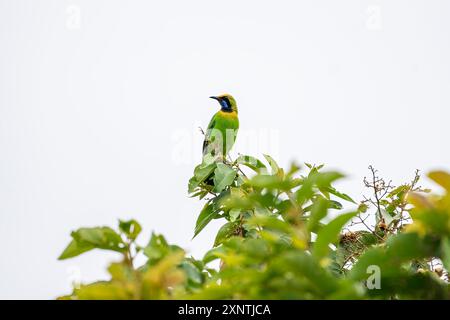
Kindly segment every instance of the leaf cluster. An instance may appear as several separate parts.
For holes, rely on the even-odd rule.
[[[371,168],[372,178],[364,181],[366,187],[373,191],[373,197],[365,197],[359,204],[345,193],[337,190],[333,184],[344,177],[340,172],[324,170],[324,166],[307,164],[302,168],[294,163],[285,171],[272,157],[264,154],[264,160],[242,155],[235,160],[221,162],[205,161],[196,167],[188,188],[190,196],[204,202],[193,231],[194,238],[214,219],[224,221],[208,251],[200,261],[188,256],[182,248],[168,243],[162,235],[153,234],[148,244],[142,247],[136,243],[142,229],[137,221],[120,221],[117,230],[105,227],[79,229],[71,234],[72,240],[59,259],[71,258],[93,249],[100,249],[118,252],[122,258],[109,266],[110,280],[83,285],[64,298],[69,299],[228,299],[424,299],[449,299],[448,272],[450,265],[450,174],[443,172],[431,172],[428,176],[443,188],[444,193],[438,196],[418,187],[418,171],[412,181],[395,187],[378,177],[376,171]],[[379,269],[379,287],[373,288],[368,284],[373,265]],[[146,263],[135,267],[137,255],[144,255]]]

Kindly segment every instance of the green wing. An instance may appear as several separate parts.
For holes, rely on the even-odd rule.
[[[224,117],[220,112],[217,112],[211,120],[208,126],[207,132],[205,134],[205,139],[203,145],[203,156],[210,154],[214,157],[222,156],[224,159],[226,155],[229,152],[235,141],[238,128],[239,128],[239,122],[237,118]],[[233,130],[233,133],[230,137],[228,130]]]
[[[209,124],[207,129],[205,133],[205,138],[203,143],[203,147],[202,151],[204,156],[207,153],[208,147],[211,143],[211,134],[212,130],[215,126],[216,120],[216,115],[214,115]]]

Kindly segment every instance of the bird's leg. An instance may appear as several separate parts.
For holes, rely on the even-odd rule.
[[[204,130],[200,127],[198,127],[199,131],[203,134],[201,135],[205,135],[205,134]]]

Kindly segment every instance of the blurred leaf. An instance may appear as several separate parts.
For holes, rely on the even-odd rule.
[[[298,165],[294,162],[292,162],[290,167],[289,170],[286,175],[287,177],[291,177],[295,174],[300,170],[300,166]]]
[[[185,259],[185,260],[181,262],[180,266],[186,274],[189,284],[196,287],[200,286],[203,282],[205,277],[204,276],[199,268],[193,261],[189,259]]]
[[[62,260],[74,257],[86,252],[95,248],[95,246],[89,243],[83,242],[79,242],[75,240],[72,240],[63,252],[59,257],[60,258],[57,259]]]
[[[270,166],[272,171],[272,175],[276,175],[280,172],[280,168],[275,160],[270,156],[266,154],[263,154],[263,155],[268,162]]]
[[[415,233],[402,233],[394,237],[390,237],[386,242],[387,254],[392,260],[398,263],[401,262],[408,261],[413,259],[428,258],[438,255],[438,249],[439,243],[438,239],[431,237],[426,236],[422,237]]]
[[[318,172],[313,175],[313,179],[314,179],[317,186],[324,189],[328,187],[330,187],[331,183],[345,176],[341,174],[342,173],[331,171],[327,172]]]
[[[202,260],[205,264],[206,264],[217,259],[218,259],[225,254],[225,249],[222,245],[209,250],[205,255]]]
[[[272,190],[278,189],[283,191],[287,191],[292,189],[295,185],[296,181],[294,180],[283,179],[280,175],[267,175],[261,174],[255,176],[248,181],[247,182],[248,185],[258,188],[266,188]]]
[[[133,292],[132,288],[128,288],[119,282],[110,282],[102,281],[100,282],[96,282],[88,285],[84,285],[79,288],[75,290],[76,299],[81,300],[128,300],[133,299]]]
[[[327,216],[329,201],[322,197],[320,197],[313,203],[310,216],[307,222],[307,229],[312,232],[317,231],[319,224],[320,220],[321,220]]]
[[[216,163],[214,162],[211,163],[207,162],[203,162],[194,169],[194,176],[190,179],[189,184],[189,193],[191,193],[195,191],[195,189],[211,175],[216,167]]]
[[[334,188],[330,186],[324,186],[326,187],[322,187],[322,189],[342,199],[353,203],[356,204],[356,203],[351,197],[346,194],[342,193],[338,191]]]
[[[413,225],[409,226],[408,231],[417,231],[423,233],[434,234],[438,234],[444,236],[448,235],[450,232],[450,216],[449,212],[439,209],[421,208],[415,208],[409,212],[414,221]]]
[[[327,205],[328,209],[335,209],[339,210],[343,208],[342,204],[339,202],[334,200],[330,200],[327,198],[324,199],[327,200]],[[315,202],[315,200],[313,200],[313,204],[306,207],[301,211],[305,212],[308,212],[312,210]]]
[[[349,274],[349,278],[353,279],[357,281],[360,280],[364,280],[368,277],[367,270],[368,266],[374,265],[380,267],[386,265],[387,255],[386,257],[385,250],[381,247],[375,247],[370,249],[360,256],[358,260],[352,268]]]
[[[153,265],[168,255],[174,252],[178,252],[183,251],[181,248],[175,245],[169,245],[164,236],[152,233],[151,239],[147,245],[143,250],[144,254],[148,257],[148,264]]]
[[[320,266],[320,264],[305,252],[298,251],[296,252],[287,252],[274,260],[274,268],[281,270],[285,270],[285,272],[294,274],[296,277],[291,277],[291,283],[294,279],[299,278],[304,279],[304,286],[308,286],[316,298],[323,299],[330,295],[334,295],[341,296],[341,298],[354,299],[359,296],[354,287],[346,286],[344,281],[340,281]],[[343,292],[344,288],[346,292]]]
[[[437,183],[450,193],[450,174],[444,171],[433,171],[428,174],[428,177]]]
[[[318,172],[317,168],[313,167],[308,175],[308,177],[302,180],[301,187],[295,192],[295,196],[296,200],[299,204],[303,204],[312,198],[315,193],[316,188],[325,190],[326,187],[330,187],[331,183],[340,178],[344,176],[337,172]]]
[[[394,276],[399,275],[402,271],[400,267],[403,263],[416,259],[430,258],[438,255],[439,241],[432,237],[421,238],[417,233],[403,233],[389,238],[385,246],[386,247],[375,247],[368,250],[362,255],[361,255],[349,274],[351,278],[358,280],[366,279],[367,275],[367,268],[372,265],[376,265],[381,269],[383,276]]]
[[[433,206],[432,202],[426,197],[416,192],[409,192],[407,198],[408,202],[412,204],[419,209],[432,208]]]
[[[342,204],[340,202],[333,200],[329,200],[329,207],[330,209],[334,209],[339,210],[343,208]]]
[[[142,230],[141,226],[136,220],[132,219],[127,221],[119,220],[119,228],[129,239],[134,240],[135,240]]]
[[[319,260],[323,258],[328,254],[330,250],[329,245],[338,241],[339,234],[342,229],[358,212],[351,212],[349,213],[343,214],[335,218],[327,224],[318,232],[316,241],[314,242],[313,249],[313,255]]]
[[[222,163],[217,163],[217,166],[214,172],[214,187],[213,192],[219,193],[220,192],[232,184],[236,176],[236,171],[227,165]]]
[[[441,254],[442,260],[444,267],[448,270],[450,270],[450,239],[448,236],[442,239],[441,248]]]
[[[238,224],[233,222],[228,222],[220,228],[216,236],[214,243],[214,248],[222,243],[227,239],[233,235],[238,227]]]
[[[195,238],[211,220],[218,214],[214,209],[214,205],[210,202],[205,205],[200,214],[196,222],[196,225],[193,238]]]
[[[134,281],[135,277],[134,270],[124,263],[120,262],[121,263],[113,263],[108,267],[108,271],[114,281],[115,280],[125,282],[130,281]]]
[[[96,227],[94,228],[81,228],[71,233],[72,241],[60,256],[59,259],[61,260],[74,257],[80,254],[96,248],[101,249],[115,251],[123,253],[126,249],[121,237],[112,229],[108,227]]]
[[[403,192],[407,192],[408,191],[410,187],[407,185],[401,185],[395,188],[389,193],[387,197],[389,198],[393,198],[395,196]]]
[[[230,222],[232,222],[236,221],[238,217],[239,217],[241,213],[241,209],[235,208],[234,208],[229,211]]]
[[[257,173],[265,173],[267,170],[266,166],[258,159],[254,157],[246,155],[241,155],[237,158],[236,162],[239,164],[245,165],[246,166],[253,170]]]
[[[149,268],[145,270],[142,276],[141,290],[143,299],[169,299],[172,291],[177,287],[186,282],[186,275],[182,268],[179,267],[184,259],[185,252],[182,250],[177,250],[169,253]]]
[[[290,233],[292,232],[292,227],[287,223],[275,217],[271,216],[258,215],[250,218],[248,222],[251,225],[262,227],[269,230],[277,231],[289,234]]]

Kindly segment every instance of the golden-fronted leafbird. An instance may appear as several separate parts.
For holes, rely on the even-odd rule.
[[[209,97],[216,100],[220,103],[221,109],[214,115],[209,124],[205,135],[205,139],[203,145],[203,157],[212,156],[215,161],[221,161],[225,160],[228,153],[234,144],[236,139],[237,132],[239,128],[238,111],[235,99],[230,94],[224,94],[222,95]]]

